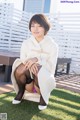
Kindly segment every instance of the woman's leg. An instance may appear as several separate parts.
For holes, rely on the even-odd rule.
[[[39,105],[41,105],[45,106],[46,104],[40,92],[40,101]],[[34,83],[38,88],[39,90],[38,78],[37,76],[33,75],[34,79]],[[42,66],[38,66],[38,73],[39,71],[41,67]]]
[[[25,85],[31,83],[33,81],[30,76],[29,70],[26,70],[26,69],[23,64],[20,64],[16,69],[14,73],[14,75],[16,79],[16,81],[18,85],[19,90],[17,96],[16,95],[15,100],[17,100],[21,101],[22,98],[25,90]]]
[[[47,104],[45,102],[40,92],[40,102],[39,103],[40,105],[43,105],[43,106]],[[34,83],[38,88],[39,89],[38,78],[36,76],[34,77]],[[40,90],[39,90],[40,91]]]

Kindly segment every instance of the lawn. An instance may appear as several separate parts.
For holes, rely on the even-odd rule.
[[[60,89],[57,88],[56,90],[53,90],[50,98],[48,108],[46,110],[40,111],[39,111],[37,107],[38,105],[38,103],[32,102],[25,100],[23,100],[21,104],[17,105],[12,105],[12,103],[11,102],[15,95],[15,93],[13,92],[8,93],[0,95],[0,113],[7,113],[7,120],[80,120],[80,94],[69,91],[68,90]]]

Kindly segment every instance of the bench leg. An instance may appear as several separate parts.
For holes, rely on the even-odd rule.
[[[59,64],[56,65],[55,76],[57,75],[58,65]]]
[[[70,63],[67,63],[66,75],[67,74],[69,74],[70,67]]]
[[[11,78],[11,74],[12,66],[5,66],[5,73],[4,78],[4,82],[10,82]]]

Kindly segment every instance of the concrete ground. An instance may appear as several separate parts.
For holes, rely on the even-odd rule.
[[[66,89],[74,92],[80,93],[80,75],[72,74],[74,75],[64,75],[58,76],[56,77],[57,87],[60,88]]]
[[[8,82],[4,82],[4,73],[1,72],[0,75],[0,94],[7,92],[13,91],[13,89],[14,91],[13,86],[11,82],[6,83]]]

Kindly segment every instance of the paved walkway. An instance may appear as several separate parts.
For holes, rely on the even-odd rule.
[[[13,91],[13,86],[11,82],[8,83],[4,82],[4,74],[2,73],[0,73],[0,94],[7,92]]]
[[[70,90],[76,92],[80,93],[80,75],[60,75],[62,76],[57,76],[56,78],[57,88],[62,88]],[[4,74],[0,74],[0,94],[7,92],[9,92],[14,90],[13,87],[12,83],[10,82],[11,83],[6,83],[3,81],[4,77]]]
[[[80,93],[80,75],[64,75],[62,76],[58,76],[56,77],[57,87],[60,88],[68,89],[69,90]]]

